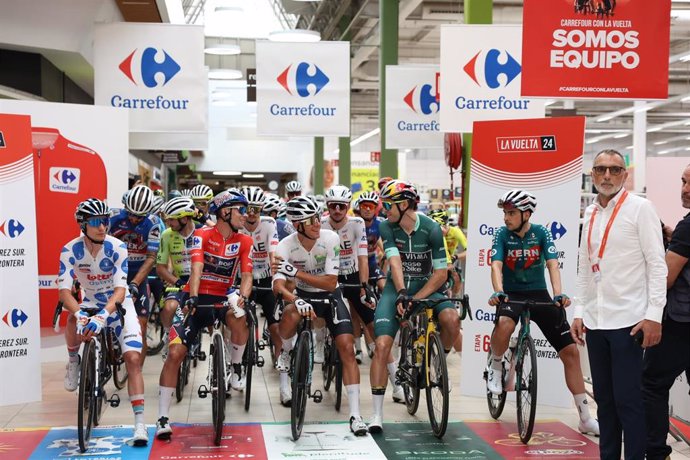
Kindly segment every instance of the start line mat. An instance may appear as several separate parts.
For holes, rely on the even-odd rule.
[[[537,421],[530,445],[524,445],[518,440],[516,423],[490,422],[450,422],[443,441],[432,436],[429,423],[385,423],[383,434],[354,437],[346,423],[323,423],[305,424],[301,438],[296,442],[292,441],[289,423],[249,424],[225,424],[221,446],[213,445],[211,424],[173,424],[174,434],[170,442],[154,440],[155,427],[150,426],[148,430],[151,441],[146,448],[130,447],[126,442],[132,434],[132,426],[102,426],[93,429],[89,450],[83,454],[79,452],[76,427],[68,427],[37,429],[0,429],[0,458],[7,460],[197,460],[205,459],[226,460],[248,459],[255,460],[268,460],[297,458],[311,460],[414,460],[549,459],[599,459],[598,445],[559,421]]]

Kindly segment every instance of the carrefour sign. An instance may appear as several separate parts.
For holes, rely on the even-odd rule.
[[[440,67],[436,65],[411,65],[407,66],[386,66],[386,148],[443,148],[443,135],[440,130],[439,117],[440,104],[437,98],[437,84]]]
[[[532,118],[540,118],[544,116],[544,102],[540,100],[521,98],[520,92],[522,69],[522,57],[521,46],[522,34],[520,25],[442,25],[441,30],[441,69],[442,81],[440,117],[441,129],[448,132],[472,132],[473,121]]]
[[[257,66],[257,131],[261,135],[346,136],[350,136],[350,81],[349,42],[289,43],[257,42],[256,56]]]

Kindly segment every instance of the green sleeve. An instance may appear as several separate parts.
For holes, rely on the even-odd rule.
[[[381,240],[382,240],[385,254],[387,258],[395,257],[395,256],[399,257],[400,256],[398,248],[395,244],[394,235],[390,224],[386,221],[381,223],[379,228]]]
[[[505,259],[505,247],[504,243],[505,235],[507,232],[507,227],[501,227],[496,233],[493,240],[492,247],[491,256],[491,260],[494,261],[494,260],[503,262]]]
[[[436,270],[441,269],[446,269],[448,264],[449,259],[447,255],[444,237],[440,226],[434,222],[429,235],[432,257],[433,268]]]
[[[170,257],[170,229],[166,229],[161,236],[160,241],[156,262],[158,264],[167,265]]]
[[[556,248],[550,231],[546,227],[540,226],[542,231],[542,243],[543,253],[545,260],[558,259],[557,248]]]

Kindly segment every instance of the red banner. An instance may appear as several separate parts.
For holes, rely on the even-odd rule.
[[[668,80],[671,0],[638,1],[628,0],[525,0],[523,12],[523,61],[521,95],[527,97],[645,99],[666,99],[668,95]]]
[[[263,460],[267,459],[261,424],[241,425],[225,424],[220,446],[215,446],[212,439],[213,429],[210,424],[180,425],[175,424],[173,436],[169,442],[155,440],[150,456],[150,460],[163,459],[192,460],[202,458],[211,458],[221,460],[226,459],[231,460],[242,459]]]

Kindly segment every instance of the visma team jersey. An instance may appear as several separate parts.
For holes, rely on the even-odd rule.
[[[289,221],[278,219],[276,222],[279,242],[281,241],[286,237],[291,234],[295,233],[295,229]]]
[[[505,292],[516,291],[538,290],[546,289],[545,274],[545,260],[557,259],[557,251],[552,239],[551,233],[544,227],[540,225],[531,224],[524,238],[520,238],[516,233],[510,231],[504,226],[499,229],[494,237],[491,254],[491,260],[503,261],[503,287]]]
[[[229,238],[225,239],[215,227],[205,227],[195,230],[191,255],[192,264],[197,263],[203,263],[203,266],[198,294],[206,294],[220,296],[225,296],[228,288],[232,286],[238,273],[252,273],[252,238],[247,235],[235,233]],[[184,290],[189,291],[188,284]]]
[[[128,255],[126,245],[121,241],[107,234],[103,244],[95,258],[90,254],[86,247],[83,236],[73,239],[63,247],[60,257],[58,284],[59,289],[72,289],[73,280],[78,280],[84,292],[83,303],[86,307],[95,308],[104,308],[108,300],[112,295],[116,287],[127,288],[128,262]]]
[[[367,246],[369,259],[369,263],[370,267],[377,265],[376,256],[378,244],[378,240],[380,239],[380,225],[384,220],[379,217],[374,217],[369,227],[366,227],[367,242]]]
[[[287,261],[300,270],[312,275],[320,276],[327,275],[339,275],[339,261],[340,241],[338,235],[331,230],[321,229],[319,238],[315,243],[311,251],[306,251],[299,241],[297,233],[293,233],[280,242],[277,247],[275,256]],[[299,280],[295,280],[297,288],[309,292],[325,292],[324,290],[313,287]],[[286,276],[278,272],[273,278],[274,281],[278,279],[287,280]]]
[[[126,244],[129,256],[129,269],[134,277],[146,259],[147,253],[151,252],[155,254],[158,252],[162,225],[160,219],[154,215],[150,215],[134,226],[129,220],[126,212],[123,208],[120,212],[111,217],[109,233]]]
[[[186,237],[168,227],[161,235],[160,244],[156,262],[158,264],[166,265],[170,262],[172,266],[172,274],[186,281],[191,273],[191,251],[194,240],[193,231]]]
[[[339,255],[340,259],[340,275],[348,275],[358,272],[359,268],[358,263],[358,256],[368,256],[366,233],[364,222],[362,218],[356,217],[346,216],[347,221],[340,230],[335,230],[329,217],[322,220],[322,228],[331,230],[337,233],[340,239],[340,251]]]
[[[398,225],[385,221],[380,224],[380,231],[383,242],[385,253],[388,258],[399,256],[402,263],[404,277],[406,281],[415,280],[428,280],[435,269],[445,269],[447,265],[447,258],[444,245],[444,238],[440,227],[436,222],[424,215],[417,213],[417,221],[413,232],[409,235]],[[391,276],[390,270],[388,276]]]
[[[271,276],[271,271],[269,253],[274,253],[279,242],[276,225],[276,221],[272,217],[262,216],[256,230],[250,233],[253,240],[253,249],[252,253],[253,269],[253,275],[254,279],[263,279]]]

